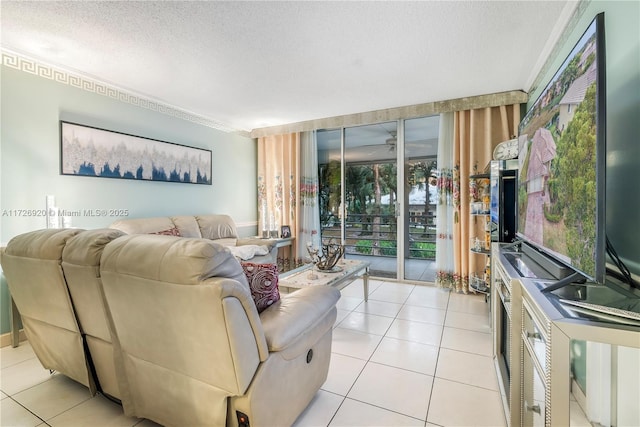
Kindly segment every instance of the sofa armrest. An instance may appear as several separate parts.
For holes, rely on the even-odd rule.
[[[260,314],[262,324],[269,352],[281,351],[287,348],[309,332],[327,316],[335,306],[340,297],[340,293],[337,289],[327,286],[312,286],[314,287],[303,288],[286,295]]]
[[[264,239],[253,237],[253,238],[250,237],[246,238],[238,238],[236,244],[238,246],[249,245],[266,246],[270,252],[275,246],[275,241],[268,239]]]

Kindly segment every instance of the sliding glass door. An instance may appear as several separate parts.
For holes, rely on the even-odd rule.
[[[396,213],[397,205],[397,121],[345,129],[344,145],[345,225],[345,245],[349,257],[365,259],[371,262],[370,271],[373,276],[397,279],[397,218]]]
[[[404,278],[408,280],[434,282],[435,278],[436,207],[437,201],[436,174],[439,121],[439,116],[404,120],[404,154],[403,158],[405,187],[403,209],[404,251],[403,264]]]
[[[370,272],[372,276],[402,280],[433,281],[435,250],[435,205],[432,173],[435,169],[435,157],[437,148],[438,116],[417,119],[394,121],[334,130],[317,131],[320,192],[321,237],[325,243],[331,240],[345,243],[345,258],[365,259],[371,263]]]

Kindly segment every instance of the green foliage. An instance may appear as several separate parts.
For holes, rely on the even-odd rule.
[[[546,220],[552,223],[559,223],[562,219],[562,212],[554,212],[554,210],[546,206],[544,208],[544,213]]]
[[[435,258],[436,245],[432,242],[410,242],[410,256],[414,258],[433,259]],[[381,255],[392,256],[397,256],[397,246],[395,241],[381,240],[379,244]],[[356,241],[355,248],[358,253],[369,255],[373,255],[373,241],[366,239]]]
[[[545,218],[549,221],[553,223],[557,223],[561,221],[563,217],[563,213],[565,205],[565,200],[559,197],[559,183],[558,178],[550,178],[548,181],[548,187],[550,203],[548,206],[544,206],[544,210]]]
[[[395,241],[389,241],[383,240],[379,242],[381,250],[381,254],[383,255],[392,256],[397,256],[397,246]]]
[[[370,240],[358,240],[356,243],[355,248],[357,252],[367,255],[371,255],[372,253],[372,241]]]
[[[518,227],[520,230],[524,230],[525,225],[526,221],[527,199],[527,191],[526,184],[522,184],[518,186],[518,222],[519,220]]]
[[[433,259],[435,258],[436,244],[431,242],[411,242],[410,247],[410,256],[414,258],[424,258]]]
[[[380,172],[379,177],[381,188],[381,192],[384,194],[390,194],[389,203],[390,206],[394,205],[395,200],[395,196],[397,193],[397,169],[395,163],[386,163],[380,165]]]
[[[368,213],[377,215],[381,205],[375,202],[377,188],[379,190],[378,197],[382,194],[390,194],[388,206],[394,206],[397,193],[397,167],[394,161],[385,163],[361,164],[347,164],[345,168],[345,207],[348,214],[363,214]],[[330,212],[334,212],[340,204],[341,189],[340,185],[341,175],[341,165],[339,161],[334,160],[326,164],[319,165],[319,180],[320,212],[322,216],[327,216]],[[409,166],[409,181],[413,182],[426,192],[427,200],[429,195],[428,179],[437,167],[436,160],[428,159],[428,160],[412,162]]]
[[[382,163],[347,164],[345,168],[345,198],[344,202],[347,215],[346,223],[360,228],[360,236],[373,236],[373,240],[359,239],[355,245],[355,249],[359,254],[374,255],[373,241],[386,234],[391,240],[395,237],[397,222],[395,215],[395,203],[397,195],[397,167],[394,162]],[[341,166],[340,162],[332,161],[330,163],[319,165],[319,182],[320,214],[324,224],[334,224],[339,221],[335,218],[340,201],[340,178]],[[434,159],[418,160],[409,165],[409,181],[414,182],[426,193],[426,199],[429,200],[429,179],[438,165]],[[388,256],[397,256],[396,241],[379,240],[375,253]],[[433,258],[431,249],[420,251],[422,247],[411,245],[413,257]],[[389,202],[383,205],[380,201],[382,194],[390,194]],[[425,217],[429,216],[429,207],[428,202],[425,207]]]
[[[407,176],[408,181],[410,185],[418,185],[419,189],[428,188],[428,180],[431,176],[433,172],[437,169],[437,162],[434,160],[427,160],[425,161],[414,162],[410,164]]]
[[[407,180],[409,185],[413,186],[417,185],[419,190],[423,190],[425,193],[424,217],[429,217],[429,203],[430,199],[429,186],[429,181],[434,173],[437,169],[437,161],[432,159],[427,159],[423,161],[419,161],[410,163],[407,173]]]
[[[366,213],[367,201],[372,196],[374,187],[373,168],[369,165],[348,165],[345,170],[345,194],[347,206],[347,212],[350,213],[362,214]]]
[[[381,255],[396,256],[397,252],[396,243],[397,242],[393,241],[379,240],[379,246]],[[357,241],[355,247],[356,251],[363,254],[368,255],[373,255],[373,240],[367,240],[363,239]]]
[[[319,201],[320,215],[323,217],[328,217],[333,211],[337,209],[340,204],[341,190],[340,182],[341,178],[341,166],[340,162],[334,160],[327,164],[319,165],[318,171],[319,175]]]
[[[590,272],[594,271],[595,261],[596,187],[596,171],[594,165],[596,161],[595,124],[595,83],[588,88],[583,101],[578,107],[573,118],[557,143],[557,156],[552,165],[553,172],[558,194],[562,194],[562,209],[567,232],[566,237],[567,241],[568,255],[581,271]]]
[[[591,65],[596,60],[595,53],[591,53],[587,58],[583,65],[583,70],[587,70]]]
[[[577,78],[580,71],[579,63],[580,61],[580,55],[575,55],[572,59],[567,66],[563,72],[560,78],[560,88],[559,93],[564,94],[575,80]]]

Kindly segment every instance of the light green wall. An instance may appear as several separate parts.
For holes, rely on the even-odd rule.
[[[531,93],[528,107],[533,104],[548,81],[552,78],[552,74],[560,65],[596,15],[600,12],[605,12],[606,76],[606,127],[607,160],[606,177],[606,232],[616,250],[633,273],[640,275],[640,227],[638,221],[640,217],[640,23],[640,1],[593,1],[588,3],[584,12],[575,27],[554,59],[547,74],[542,78],[540,86],[536,91]]]
[[[45,195],[55,195],[57,207],[72,210],[97,209],[129,209],[129,218],[183,214],[222,213],[231,215],[239,225],[249,225],[238,230],[242,236],[255,234],[257,217],[256,162],[257,150],[255,140],[235,134],[228,133],[142,108],[107,97],[3,66],[1,70],[0,211],[11,209],[45,209]],[[60,153],[59,119],[144,137],[212,150],[213,158],[212,186],[202,185],[70,176],[62,176],[59,172]],[[0,221],[1,242],[4,246],[14,235],[46,227],[44,218],[15,217],[1,216]],[[118,217],[73,217],[73,226],[86,229],[106,227]],[[6,285],[2,283],[0,307],[0,333],[9,331]]]

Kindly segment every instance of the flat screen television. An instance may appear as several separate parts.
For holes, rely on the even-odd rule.
[[[517,208],[516,204],[517,160],[502,161],[498,160],[494,160],[490,162],[490,224],[492,237],[492,241],[503,242],[512,242],[516,237],[516,214]]]
[[[605,119],[605,64],[604,13],[596,16],[530,109],[526,113],[519,126],[518,236],[533,247],[569,267],[574,276],[604,284],[606,272],[605,219]]]

